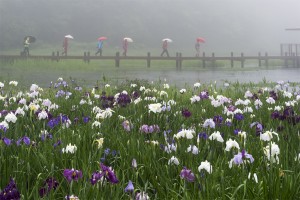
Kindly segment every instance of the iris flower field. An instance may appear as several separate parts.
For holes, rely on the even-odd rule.
[[[13,199],[79,199],[83,200],[102,199],[241,199],[300,199],[300,84],[281,81],[256,84],[252,83],[243,84],[226,82],[221,86],[197,82],[185,88],[172,87],[165,81],[154,83],[142,80],[125,81],[120,85],[99,84],[93,87],[78,85],[75,81],[59,78],[48,84],[48,88],[42,88],[33,83],[28,89],[14,80],[0,82],[0,200]]]

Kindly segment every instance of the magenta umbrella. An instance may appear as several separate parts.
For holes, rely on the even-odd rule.
[[[195,40],[198,42],[200,42],[204,43],[205,41],[205,39],[201,37],[199,37]]]
[[[104,37],[99,37],[98,39],[99,41],[103,40],[107,40],[107,37],[106,37],[102,36]]]

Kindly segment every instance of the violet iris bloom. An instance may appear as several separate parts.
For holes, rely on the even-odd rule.
[[[7,146],[11,145],[11,139],[5,137],[4,136],[3,141]]]
[[[17,146],[18,146],[22,143],[20,142],[24,142],[26,145],[30,145],[30,138],[26,136],[23,137],[16,141],[18,142],[16,142]]]
[[[195,180],[195,175],[192,173],[193,172],[185,167],[181,170],[180,176],[181,178],[187,180],[189,182],[194,182]]]
[[[44,183],[43,187],[39,190],[39,194],[41,198],[49,194],[52,189],[54,190],[58,187],[59,183],[53,178],[47,178]]]
[[[19,192],[13,179],[11,177],[9,184],[1,191],[0,195],[0,199],[3,200],[20,200],[21,196],[20,198],[20,192]]]
[[[250,154],[246,153],[246,151],[245,150],[241,150],[243,151],[234,156],[233,160],[235,164],[240,165],[238,164],[242,164],[245,159],[249,159],[251,164],[254,160],[253,156]]]
[[[83,177],[82,172],[80,170],[70,169],[65,169],[63,173],[64,177],[69,181],[67,182],[71,182],[73,180],[78,181],[78,179]]]
[[[134,191],[134,186],[131,180],[129,180],[129,182],[125,189],[124,190],[125,192],[129,192],[129,193]]]
[[[101,162],[100,166],[102,170],[103,171],[99,172],[97,171],[92,174],[92,178],[90,180],[92,185],[96,184],[99,180],[103,177],[108,181],[113,184],[115,184],[119,182],[119,181],[114,173],[110,168],[106,166],[102,163]]]
[[[183,114],[181,115],[185,117],[188,118],[193,114],[187,109],[183,109],[181,113]]]
[[[239,121],[243,120],[244,118],[243,114],[239,113],[236,113],[234,116],[235,119]]]

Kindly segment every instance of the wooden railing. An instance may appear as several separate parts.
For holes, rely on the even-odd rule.
[[[267,67],[269,66],[269,61],[274,60],[281,60],[283,64],[281,65],[285,66],[300,67],[300,57],[294,54],[289,56],[288,54],[277,56],[271,56],[266,53],[262,56],[259,52],[257,56],[245,56],[242,52],[240,55],[236,56],[231,52],[230,56],[215,56],[215,53],[212,53],[211,56],[207,56],[204,52],[201,56],[197,57],[182,56],[182,53],[176,53],[176,56],[172,57],[150,56],[152,55],[148,52],[146,56],[121,56],[119,52],[116,53],[115,56],[96,56],[90,55],[90,52],[84,52],[83,56],[63,56],[59,55],[59,52],[52,52],[52,55],[48,56],[36,55],[25,56],[15,55],[0,55],[0,60],[9,61],[13,61],[19,59],[44,59],[59,62],[60,60],[71,59],[75,59],[82,60],[86,63],[88,63],[92,60],[115,60],[115,67],[120,67],[121,60],[146,60],[146,67],[151,67],[151,61],[160,60],[175,61],[176,65],[176,69],[181,70],[183,61],[193,60],[202,62],[202,67],[206,67],[209,65],[206,63],[210,62],[210,66],[215,67],[217,61],[228,61],[233,68],[235,61],[240,62],[240,66],[243,68],[245,65],[245,61],[250,60],[257,60],[259,68],[263,65]]]

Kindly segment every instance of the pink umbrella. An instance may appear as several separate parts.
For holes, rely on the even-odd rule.
[[[107,37],[102,36],[104,37],[100,37],[97,39],[101,41],[102,40],[107,40]]]
[[[205,41],[205,39],[201,37],[199,37],[195,40],[198,42],[200,42],[204,43]]]

